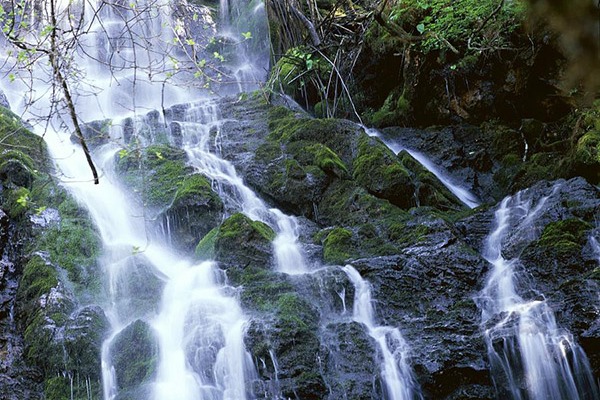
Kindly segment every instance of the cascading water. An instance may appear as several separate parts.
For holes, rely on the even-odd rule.
[[[142,210],[127,207],[132,203],[120,189],[112,172],[114,159],[119,147],[111,143],[96,150],[93,158],[104,174],[99,185],[92,185],[85,169],[86,162],[79,148],[71,144],[65,132],[48,132],[46,136],[50,151],[65,179],[65,185],[89,211],[98,228],[104,245],[101,263],[106,273],[108,298],[105,310],[112,326],[102,350],[103,387],[105,400],[115,399],[119,394],[118,372],[113,362],[115,341],[134,321],[142,320],[154,328],[151,334],[159,346],[159,359],[155,382],[149,382],[134,396],[161,399],[244,399],[252,396],[245,383],[254,376],[254,369],[243,343],[243,334],[246,321],[238,303],[227,288],[214,263],[206,262],[196,265],[148,238]],[[193,89],[183,90],[173,83],[182,78],[173,73],[190,62],[179,58],[187,49],[173,45],[178,42],[178,23],[171,18],[173,12],[169,1],[138,2],[125,5],[99,2],[60,2],[55,5],[57,15],[81,15],[78,46],[72,62],[77,64],[77,73],[85,77],[71,86],[79,118],[83,120],[113,119],[151,110],[162,110],[169,104],[180,103],[188,99]],[[285,244],[294,239],[294,221],[275,210],[269,210],[243,185],[231,166],[208,153],[201,153],[212,159],[206,163],[213,170],[216,181],[223,174],[242,195],[242,208],[251,215],[258,214],[274,216],[283,233]],[[21,88],[16,84],[5,89],[13,105],[19,107],[24,117],[51,114],[55,103],[50,91],[35,101],[20,102]],[[149,280],[164,285],[161,303],[155,306],[158,311],[139,306],[136,297],[142,293],[130,293],[129,287],[135,279]],[[257,72],[253,70],[245,77],[244,88],[256,83]],[[264,17],[264,7],[253,7],[252,14]],[[67,32],[71,21],[65,18],[60,20]],[[44,124],[34,127],[44,134]],[[115,126],[113,132],[126,133]],[[255,31],[253,35],[260,36],[261,32]]]
[[[380,138],[386,146],[396,154],[404,150],[408,153],[424,167],[437,177],[444,186],[451,192],[462,202],[470,208],[474,208],[480,205],[479,201],[475,195],[459,185],[449,178],[446,173],[433,163],[423,154],[415,150],[406,148],[399,143],[385,138],[376,129],[364,127],[366,133],[370,136]]]
[[[232,164],[211,151],[211,137],[215,141],[212,147],[218,149],[223,120],[219,118],[217,107],[213,103],[205,102],[197,105],[193,105],[186,111],[183,121],[178,121],[181,127],[181,134],[182,146],[188,155],[189,163],[200,173],[205,175],[211,179],[226,207],[229,211],[241,211],[251,219],[262,221],[273,227],[277,234],[273,244],[276,264],[279,271],[290,274],[300,274],[309,272],[298,240],[297,223],[295,218],[286,215],[274,208],[268,208],[264,202],[249,188],[244,183],[242,178],[238,176]]]
[[[540,400],[585,399],[598,399],[599,393],[584,352],[574,340],[571,334],[557,325],[553,312],[542,296],[527,300],[518,293],[516,266],[520,263],[518,259],[505,259],[502,254],[503,243],[512,229],[526,233],[535,231],[534,222],[541,212],[548,197],[540,199],[534,208],[525,193],[521,192],[513,197],[505,197],[495,214],[495,227],[485,241],[484,256],[493,266],[485,287],[477,299],[482,312],[482,327],[486,340],[493,379],[500,396],[504,398]]]
[[[411,369],[407,361],[408,347],[398,328],[376,325],[372,306],[371,291],[369,285],[361,276],[355,268],[347,264],[343,269],[355,287],[353,317],[355,321],[364,324],[369,334],[376,341],[382,356],[381,375],[385,385],[385,398],[389,400],[408,400],[421,398]]]

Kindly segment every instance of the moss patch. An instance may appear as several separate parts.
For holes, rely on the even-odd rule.
[[[394,153],[378,140],[370,137],[363,133],[360,138],[358,144],[358,153],[353,163],[353,176],[356,181],[377,197],[381,197],[402,208],[408,208],[414,205],[413,195],[414,193],[414,188],[410,174]]]
[[[196,257],[202,260],[208,260],[214,258],[215,254],[215,244],[220,231],[220,228],[214,228],[206,234],[201,240],[198,244],[195,249],[195,253]]]
[[[333,264],[341,264],[350,258],[353,252],[352,233],[350,230],[343,228],[334,228],[327,236],[324,241],[323,254],[325,262]]]
[[[46,262],[41,256],[35,254],[25,265],[17,294],[18,303],[28,303],[36,302],[41,295],[48,293],[50,289],[58,285],[58,274],[54,267]]]
[[[540,246],[551,249],[558,255],[567,255],[580,252],[584,243],[587,238],[587,233],[594,227],[589,223],[579,219],[572,218],[561,221],[552,222],[546,225],[538,242]]]

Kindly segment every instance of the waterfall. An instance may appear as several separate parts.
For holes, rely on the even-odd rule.
[[[219,157],[215,151],[219,149],[223,120],[219,115],[218,107],[209,101],[191,105],[186,111],[182,121],[176,121],[181,127],[181,137],[171,138],[171,141],[182,141],[182,147],[187,153],[190,165],[194,167],[196,171],[203,174],[211,179],[220,197],[225,202],[225,208],[231,212],[240,211],[253,220],[258,220],[271,226],[277,234],[273,244],[277,269],[281,272],[292,274],[300,274],[308,272],[308,268],[298,240],[298,228],[296,219],[283,213],[278,209],[270,208],[249,188],[245,184],[231,163]]]
[[[246,317],[214,262],[194,263],[152,239],[147,232],[142,210],[135,208],[113,173],[113,164],[125,129],[119,126],[109,127],[114,141],[98,148],[92,156],[102,175],[99,185],[92,185],[81,149],[71,143],[67,129],[71,124],[57,116],[56,94],[43,84],[50,84],[43,56],[32,72],[37,86],[33,98],[21,98],[29,87],[20,83],[27,80],[29,71],[17,71],[24,75],[14,79],[14,85],[2,85],[11,102],[40,135],[44,135],[64,184],[77,200],[87,208],[99,231],[103,244],[101,264],[105,272],[107,297],[104,309],[112,326],[101,351],[104,400],[119,398],[120,386],[113,351],[118,337],[137,321],[144,321],[150,332],[148,339],[159,346],[155,381],[144,383],[143,391],[129,394],[141,398],[175,398],[179,400],[218,399],[242,400],[253,396],[246,382],[255,378],[254,368],[243,342]],[[72,39],[74,51],[64,59],[69,61],[68,79],[78,117],[84,121],[130,117],[153,110],[163,110],[170,105],[189,101],[190,96],[200,97],[200,88],[189,84],[195,61],[187,53],[195,50],[193,40],[186,38],[169,0],[123,3],[63,1],[55,3],[61,31],[66,33],[60,39],[62,44]],[[239,206],[251,217],[268,220],[280,228],[280,242],[300,254],[296,243],[295,220],[275,210],[270,210],[243,184],[231,165],[208,152],[204,147],[193,150],[186,147],[193,165],[223,186],[229,185],[241,194]],[[255,87],[267,75],[264,66],[253,67],[243,54],[230,62],[223,62],[225,68],[233,68],[235,85],[243,74],[243,89]],[[264,21],[254,23],[257,48],[267,40],[261,37],[266,25],[264,6],[254,6],[250,16],[242,13],[243,5],[235,3],[238,18],[249,24],[255,17]],[[135,297],[150,295],[129,290],[148,284],[163,286],[162,299],[154,306],[140,303]],[[50,10],[35,17],[42,26],[48,23]],[[236,34],[236,27],[225,23],[230,38]],[[193,131],[191,127],[205,124],[188,122],[184,132]],[[36,118],[51,115],[50,124]],[[210,15],[205,15],[207,27],[211,28]],[[305,265],[288,267],[291,272]],[[34,39],[40,37],[33,31],[29,34]]]
[[[499,394],[502,398],[542,400],[583,399],[597,399],[599,394],[586,357],[582,349],[574,340],[571,334],[557,325],[553,312],[542,296],[527,300],[519,293],[517,282],[520,278],[517,274],[519,259],[505,259],[502,254],[504,241],[513,229],[530,233],[535,231],[535,221],[542,211],[548,197],[541,198],[534,207],[523,191],[512,197],[505,198],[495,213],[494,228],[486,239],[483,256],[492,266],[485,287],[477,299],[482,313],[482,328],[486,342],[492,375]]]
[[[448,176],[449,175],[423,154],[415,150],[407,148],[398,142],[387,139],[381,136],[380,132],[372,128],[363,127],[369,136],[380,138],[386,146],[396,154],[404,150],[416,160],[425,168],[438,178],[440,182],[462,202],[470,208],[474,208],[480,205],[479,201],[475,195],[463,187],[458,184]]]
[[[389,400],[408,400],[421,398],[418,392],[418,388],[410,367],[407,361],[408,355],[408,347],[398,328],[376,325],[372,305],[371,292],[368,282],[364,280],[355,268],[347,264],[343,269],[355,287],[353,317],[355,321],[364,324],[369,334],[376,342],[383,359],[381,367],[381,375],[385,385],[385,398]]]

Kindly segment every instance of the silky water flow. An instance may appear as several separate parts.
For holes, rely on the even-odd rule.
[[[101,263],[106,275],[106,298],[104,309],[111,327],[101,351],[104,400],[116,399],[120,392],[114,349],[120,337],[128,330],[143,324],[156,344],[157,357],[156,378],[142,387],[136,395],[146,398],[188,400],[242,400],[255,397],[248,382],[257,378],[250,355],[244,347],[244,331],[247,319],[225,277],[213,260],[197,263],[184,259],[168,246],[169,238],[158,240],[150,233],[144,210],[129,198],[114,171],[114,165],[123,144],[125,118],[132,119],[134,136],[143,127],[138,116],[177,104],[187,104],[184,117],[178,122],[182,134],[180,146],[186,151],[191,166],[212,180],[214,188],[224,201],[226,213],[242,212],[252,219],[265,222],[277,232],[273,247],[277,271],[292,275],[301,275],[311,271],[298,239],[298,220],[267,206],[238,176],[232,164],[218,156],[224,120],[213,98],[188,104],[191,95],[201,99],[200,93],[191,87],[182,88],[168,71],[188,65],[186,59],[173,63],[182,53],[176,46],[180,23],[174,20],[171,2],[164,0],[146,0],[127,7],[101,1],[57,1],[56,5],[65,33],[72,22],[65,16],[83,14],[78,50],[73,56],[83,78],[70,82],[78,117],[85,122],[112,119],[114,125],[109,127],[111,141],[94,150],[93,158],[101,173],[100,185],[91,184],[86,160],[79,146],[72,144],[67,130],[52,127],[71,124],[63,120],[52,120],[47,131],[44,122],[35,124],[35,116],[50,114],[54,108],[45,68],[32,74],[36,83],[35,102],[21,98],[27,87],[17,84],[2,87],[17,111],[32,122],[34,130],[45,137],[64,184],[79,202],[86,207],[95,223],[103,243]],[[239,41],[241,32],[253,35],[253,44],[237,52],[228,66],[235,78],[231,83],[218,86],[227,94],[254,89],[266,77],[269,55],[264,2],[253,2],[249,8],[243,1],[221,0],[220,36]],[[369,285],[351,266],[343,268],[356,291],[353,319],[363,324],[382,352],[381,375],[385,385],[385,398],[391,400],[406,400],[419,397],[417,385],[407,362],[408,347],[397,328],[378,326],[375,322]],[[162,288],[160,298],[153,303],[142,294],[144,280]],[[203,15],[209,25],[215,21]],[[270,355],[277,366],[275,353]],[[231,24],[231,15],[238,20]],[[170,138],[173,145],[179,139]]]
[[[584,400],[599,399],[599,393],[584,352],[569,332],[558,325],[553,312],[541,293],[528,299],[521,292],[532,292],[532,288],[524,281],[518,257],[508,259],[503,256],[504,246],[510,236],[517,233],[530,236],[532,240],[536,233],[536,222],[544,210],[544,205],[550,196],[534,200],[526,190],[504,199],[496,211],[493,228],[486,239],[483,256],[492,266],[484,288],[476,300],[482,312],[482,328],[486,342],[491,371],[499,396],[519,400]],[[553,196],[561,187],[558,183],[554,188]]]

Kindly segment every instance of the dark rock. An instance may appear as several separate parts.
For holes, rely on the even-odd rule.
[[[326,326],[320,334],[322,343],[321,354],[323,377],[329,389],[328,397],[321,397],[331,399],[375,399],[382,398],[381,387],[381,378],[378,373],[380,368],[377,347],[372,338],[367,334],[364,325],[354,322],[347,322],[343,323],[333,323]]]
[[[118,266],[119,270],[116,274],[114,285],[116,307],[119,311],[122,319],[126,320],[134,316],[138,316],[151,315],[158,310],[162,291],[164,287],[164,278],[159,271],[156,270],[143,252],[132,255],[132,249],[124,249],[126,253],[122,263],[123,265]]]
[[[101,347],[109,327],[109,323],[102,309],[98,306],[88,306],[79,310],[69,319],[65,325],[64,334],[65,348],[69,360],[67,368],[82,376],[97,382],[101,379],[101,367],[100,363],[101,353]]]
[[[136,320],[125,328],[116,336],[111,344],[111,353],[113,365],[115,369],[119,390],[123,391],[124,398],[132,397],[138,399],[142,399],[137,394],[144,392],[144,385],[150,382],[155,377],[158,359],[158,343],[152,328],[145,322],[141,320]]]
[[[105,144],[111,140],[110,133],[112,122],[113,121],[109,119],[104,119],[106,120],[94,121],[82,125],[82,133],[89,148],[92,149]],[[70,139],[75,143],[79,143],[79,138],[73,137]]]
[[[218,233],[214,239],[214,254],[215,258],[229,266],[235,267],[237,269],[243,269],[249,267],[267,268],[271,265],[272,251],[271,241],[275,238],[275,234],[269,226],[259,221],[252,221],[242,213],[236,213],[224,221],[218,229]],[[234,274],[235,270],[230,272]]]
[[[0,91],[0,106],[10,110],[10,104],[4,92],[2,91]]]

